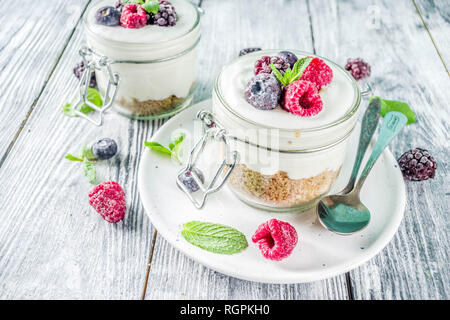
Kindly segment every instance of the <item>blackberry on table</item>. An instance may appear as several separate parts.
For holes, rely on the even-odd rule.
[[[434,178],[437,165],[435,159],[431,156],[427,150],[419,148],[415,148],[404,153],[398,160],[399,165],[403,175],[406,179],[410,180],[419,181],[426,180],[430,178]]]
[[[241,50],[240,49],[239,56],[247,55],[246,54],[262,50],[261,48],[257,47],[251,47],[249,48],[245,48]]]
[[[76,64],[73,70],[74,73],[77,78],[80,79],[85,69],[85,66],[83,61],[80,61],[82,62]],[[97,83],[96,84],[96,79],[95,72],[92,72],[90,82],[89,87],[96,87]]]
[[[244,96],[247,102],[257,109],[264,110],[269,110],[273,109],[277,107],[281,98],[282,90],[281,86],[277,79],[271,74],[267,73],[260,73],[252,78],[248,83],[244,91]]]
[[[348,59],[346,66],[345,64],[345,69],[350,72],[353,77],[358,81],[362,79],[370,76],[371,72],[371,68],[369,64],[360,58],[355,58],[357,59]]]

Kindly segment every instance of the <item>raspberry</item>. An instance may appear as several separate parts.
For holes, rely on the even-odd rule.
[[[345,64],[345,69],[349,71],[354,78],[358,81],[362,79],[370,76],[371,72],[371,68],[369,64],[364,61],[360,58],[355,58],[357,59],[348,59],[346,66]]]
[[[146,26],[147,20],[146,12],[141,5],[137,4],[127,4],[122,8],[122,12],[120,21],[122,26],[126,28],[140,28]]]
[[[272,219],[259,226],[252,238],[252,241],[257,244],[264,257],[271,260],[281,260],[289,256],[292,252],[298,241],[297,233],[294,227],[288,223],[276,219]]]
[[[160,26],[172,26],[176,25],[177,20],[177,16],[175,8],[169,1],[165,0],[159,0],[160,4],[158,12],[155,14],[150,14],[150,23],[148,24],[154,24]]]
[[[415,148],[417,149],[410,150],[404,153],[398,160],[399,165],[403,175],[406,179],[410,180],[419,181],[426,180],[430,178],[434,178],[437,165],[435,159],[431,156],[427,150],[419,148]]]
[[[267,73],[260,73],[252,78],[248,83],[244,91],[244,96],[247,102],[257,109],[264,110],[270,110],[275,108],[278,106],[282,91],[280,84],[276,78],[272,75]]]
[[[301,80],[305,80],[314,83],[318,91],[332,81],[333,75],[332,69],[322,60],[318,58],[313,58],[309,65],[308,65],[300,79]]]
[[[93,189],[89,194],[89,202],[92,207],[101,215],[104,220],[111,223],[121,221],[124,217],[126,210],[125,194],[123,190],[119,184],[113,181],[108,181],[100,184],[93,188]]]
[[[253,47],[251,48],[245,48],[241,50],[240,49],[239,56],[247,55],[246,54],[262,50],[261,48],[257,47]]]
[[[282,74],[283,73],[289,68],[289,64],[282,58],[277,56],[262,56],[255,64],[255,75],[262,73],[272,74],[272,70],[270,66],[271,63],[274,64],[275,68],[279,70]]]
[[[297,56],[293,53],[288,51],[282,51],[278,53],[277,56],[285,60],[288,64],[290,69],[292,69],[294,65],[297,61],[298,60]]]
[[[80,79],[85,69],[84,63],[82,60],[80,63],[76,64],[73,70],[74,73],[77,78]],[[95,87],[97,83],[96,84],[96,79],[95,72],[92,72],[89,86],[91,87]]]
[[[183,175],[181,176],[181,180],[184,185],[192,192],[195,192],[199,190],[200,188],[192,176],[190,170]],[[199,177],[203,184],[204,180],[204,176],[202,172],[198,169],[197,168],[193,168],[194,173]]]
[[[96,13],[95,17],[96,19],[96,23],[99,24],[109,26],[116,26],[120,25],[120,21],[121,15],[120,11],[118,10],[114,7],[108,6],[104,6],[106,7],[101,7]]]
[[[282,104],[283,108],[289,112],[303,117],[307,117],[315,115],[319,113],[322,109],[323,104],[320,96],[317,91],[316,86],[311,82],[302,80],[298,80],[286,86]]]

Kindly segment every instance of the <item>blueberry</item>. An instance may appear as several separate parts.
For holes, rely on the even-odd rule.
[[[117,152],[117,145],[115,141],[109,138],[102,138],[92,145],[92,152],[97,159],[101,160],[105,160],[110,158],[114,156]]]
[[[198,191],[200,188],[198,184],[195,181],[191,174],[192,173],[188,171],[183,175],[181,176],[181,180],[184,185],[190,190],[188,191],[194,192]],[[204,176],[202,172],[198,169],[197,168],[193,168],[193,170],[202,182],[203,184],[204,180]]]
[[[288,51],[282,51],[278,53],[277,56],[282,58],[283,59],[289,64],[289,68],[291,68],[292,69],[294,65],[297,61],[298,60],[297,56],[293,53]]]
[[[270,110],[276,108],[278,105],[281,97],[282,91],[281,86],[277,79],[271,74],[265,73],[260,73],[252,78],[248,83],[245,89],[244,94],[246,101],[254,107],[261,110]]]
[[[96,13],[95,17],[97,24],[99,24],[109,26],[116,26],[120,25],[120,21],[121,15],[120,11],[115,8],[116,7],[108,6],[104,6],[106,7],[101,7]]]

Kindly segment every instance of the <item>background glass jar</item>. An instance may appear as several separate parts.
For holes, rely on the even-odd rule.
[[[348,91],[348,104],[342,115],[335,116],[331,122],[321,121],[318,125],[302,129],[272,126],[258,121],[252,115],[256,113],[250,108],[247,118],[244,111],[245,105],[235,105],[238,100],[230,101],[223,91],[230,90],[229,86],[242,80],[239,75],[231,73],[233,79],[223,79],[229,75],[227,67],[249,58],[241,57],[227,65],[217,77],[213,92],[212,113],[203,112],[201,117],[205,123],[214,123],[209,130],[218,130],[225,135],[227,148],[221,148],[225,151],[218,158],[218,152],[212,148],[204,148],[205,158],[197,163],[197,167],[202,170],[215,159],[228,157],[227,154],[236,153],[239,159],[236,164],[225,167],[225,173],[232,169],[227,182],[228,187],[242,200],[252,206],[272,211],[284,211],[305,210],[315,205],[320,198],[329,191],[339,173],[345,158],[347,143],[358,118],[361,93],[356,81],[342,68],[331,61],[324,59],[333,70],[337,79],[346,83]],[[278,51],[263,51],[254,56],[271,55]],[[271,118],[278,111],[262,111]],[[294,51],[299,56],[314,56],[303,52]],[[248,82],[252,72],[243,76]],[[239,66],[236,70],[246,69]],[[331,97],[339,99],[339,95]],[[245,100],[240,102],[246,104]]]
[[[84,19],[86,30],[86,38],[88,47],[96,56],[105,57],[113,73],[117,73],[120,78],[114,102],[115,109],[120,113],[129,117],[141,119],[150,119],[166,117],[180,111],[189,105],[192,100],[197,74],[197,48],[200,38],[200,12],[196,6],[185,0],[177,0],[171,1],[175,7],[178,17],[177,24],[172,27],[148,26],[138,29],[129,29],[117,26],[111,27],[100,25],[95,22],[95,12],[101,7],[107,5],[114,5],[113,0],[103,0],[91,4]],[[97,83],[100,92],[105,95],[111,75],[106,68],[96,68]]]

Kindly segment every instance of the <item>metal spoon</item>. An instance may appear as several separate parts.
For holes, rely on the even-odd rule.
[[[324,197],[316,207],[319,221],[324,227],[333,232],[344,235],[348,235],[361,230],[367,226],[370,220],[370,213],[366,206],[361,202],[359,197],[360,191],[370,171],[378,158],[390,142],[401,130],[407,124],[407,117],[401,113],[393,111],[386,114],[379,133],[378,139],[371,155],[363,170],[355,188],[346,194],[339,194]]]

